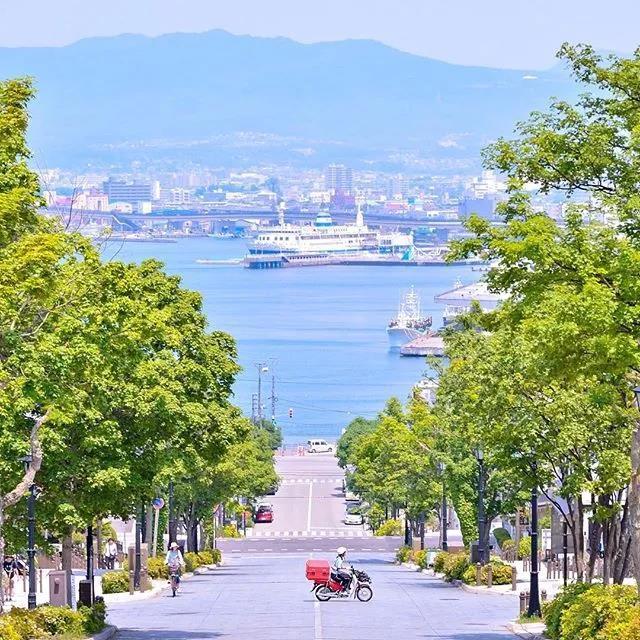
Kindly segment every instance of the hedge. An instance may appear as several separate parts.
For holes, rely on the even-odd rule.
[[[128,569],[123,569],[105,573],[102,577],[102,589],[105,594],[125,592],[129,590],[129,578]],[[211,565],[220,563],[222,558],[219,548],[214,550],[204,550],[197,553],[186,553],[184,556],[186,571],[191,572],[196,568],[205,565]],[[147,569],[149,577],[153,580],[159,580],[168,579],[169,575],[168,567],[165,563],[165,556],[148,557]]]
[[[385,536],[397,536],[402,534],[402,523],[398,520],[391,519],[384,522],[375,530],[375,535],[380,537]]]
[[[407,562],[411,559],[412,555],[412,551],[411,547],[407,546],[401,546],[396,553],[396,560],[401,563]]]
[[[492,584],[499,585],[509,584],[511,582],[512,572],[511,566],[498,560],[492,560],[490,564],[492,568]],[[472,585],[477,583],[476,570],[476,566],[470,565],[464,572],[462,579],[466,584]],[[481,570],[481,584],[488,585],[488,565],[484,565]]]
[[[106,594],[126,592],[129,590],[129,575],[128,570],[119,570],[107,572],[102,576],[102,592]]]
[[[543,604],[543,616],[546,626],[546,635],[552,640],[560,640],[561,634],[561,629],[562,615],[576,600],[580,595],[595,586],[587,583],[579,582],[565,586],[561,589],[553,600]]]
[[[587,640],[600,637],[600,633],[606,625],[624,616],[631,607],[638,604],[638,593],[636,587],[618,585],[608,586],[598,584],[579,596],[569,608],[565,610],[561,617],[561,640]]]
[[[448,554],[444,561],[443,572],[445,574],[445,578],[449,581],[458,580],[462,580],[463,577],[470,563],[467,554]]]
[[[554,599],[543,607],[543,614],[546,625],[546,635],[552,640],[638,640],[640,636],[640,607],[636,588],[629,586],[576,583],[563,588]]]
[[[607,623],[599,635],[604,640],[638,640],[640,637],[640,606],[635,606],[626,610],[626,611]]]
[[[31,610],[20,608],[14,608],[0,618],[0,640],[29,640],[49,637],[82,638],[96,633],[102,630],[105,625],[106,609],[103,601],[99,598],[92,607],[80,606],[76,612],[67,607],[55,607],[48,605],[41,606]]]
[[[435,556],[433,564],[433,568],[434,572],[439,573],[444,573],[444,566],[446,560],[449,555],[449,553],[445,551],[440,551]]]

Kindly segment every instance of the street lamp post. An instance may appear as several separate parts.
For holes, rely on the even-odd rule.
[[[446,494],[446,484],[444,475],[445,467],[443,462],[438,463],[438,467],[442,480],[442,493],[441,516],[441,547],[443,551],[448,551],[448,538],[447,534],[448,524],[447,512],[448,510]]]
[[[475,452],[478,465],[478,531],[479,535],[478,540],[478,553],[480,564],[485,565],[484,532],[486,524],[485,521],[486,519],[484,507],[484,456],[482,447],[478,447]]]
[[[168,527],[169,541],[168,539],[169,547],[172,542],[177,542],[177,524],[175,516],[174,482],[170,479],[169,483],[168,516],[169,520]]]
[[[531,497],[531,560],[530,583],[530,595],[528,613],[529,617],[541,617],[541,610],[539,594],[539,578],[538,555],[538,497],[537,474],[537,465],[534,461],[533,466],[534,478],[536,478],[536,485],[532,488]]]
[[[37,486],[33,483],[29,486],[28,509],[28,545],[27,549],[29,585],[28,600],[28,609],[35,609],[37,605],[36,596],[35,556],[35,504],[37,496]],[[20,459],[24,465],[25,473],[27,472],[32,462],[32,455],[26,455]]]

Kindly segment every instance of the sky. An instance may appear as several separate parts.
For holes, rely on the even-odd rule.
[[[589,42],[599,49],[630,53],[639,45],[640,0],[433,0],[21,0],[0,0],[0,46],[61,46],[87,37],[134,33],[153,36],[172,32],[199,32],[219,28],[238,34],[261,36],[284,36],[306,43],[354,38],[374,39],[404,51],[460,64],[527,69],[544,69],[554,64],[554,55],[562,42]]]

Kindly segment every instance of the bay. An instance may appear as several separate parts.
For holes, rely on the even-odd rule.
[[[392,395],[405,400],[426,369],[424,358],[404,358],[389,350],[386,328],[389,319],[396,314],[401,294],[411,286],[420,294],[424,312],[433,316],[433,327],[441,326],[443,307],[434,302],[434,296],[452,288],[457,278],[465,284],[478,280],[479,274],[467,266],[402,267],[366,266],[330,266],[266,270],[249,270],[237,265],[197,264],[198,259],[228,260],[242,257],[247,251],[241,239],[190,238],[171,243],[109,242],[101,246],[104,258],[138,262],[148,258],[157,258],[165,263],[167,272],[180,276],[185,286],[201,293],[210,328],[229,332],[237,340],[239,361],[243,369],[234,387],[235,401],[250,416],[252,408],[252,395],[258,392],[258,363],[266,363],[268,370],[262,372],[261,396],[265,417],[271,417],[271,383],[274,376],[277,400],[275,414],[288,444],[301,443],[313,437],[335,440],[346,425],[356,416],[374,417]]]

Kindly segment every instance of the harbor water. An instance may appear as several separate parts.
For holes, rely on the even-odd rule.
[[[357,416],[374,417],[392,395],[406,401],[412,386],[427,369],[423,358],[404,358],[389,350],[386,325],[397,312],[401,294],[413,286],[421,297],[423,313],[433,316],[433,328],[442,326],[442,306],[434,302],[434,296],[452,288],[457,279],[466,284],[476,281],[481,275],[469,266],[391,267],[379,266],[323,266],[292,269],[250,270],[230,261],[247,253],[244,241],[237,239],[193,238],[170,243],[108,242],[101,247],[105,258],[139,262],[147,258],[156,258],[164,262],[169,273],[181,276],[185,287],[201,292],[210,328],[228,331],[237,340],[239,361],[243,369],[234,387],[235,402],[251,415],[252,394],[257,393],[258,363],[266,363],[270,371],[262,373],[262,401],[265,417],[271,417],[271,375],[275,374],[276,418],[288,443],[303,442],[314,436],[334,441],[349,421]],[[215,264],[198,264],[196,260],[221,261]]]

